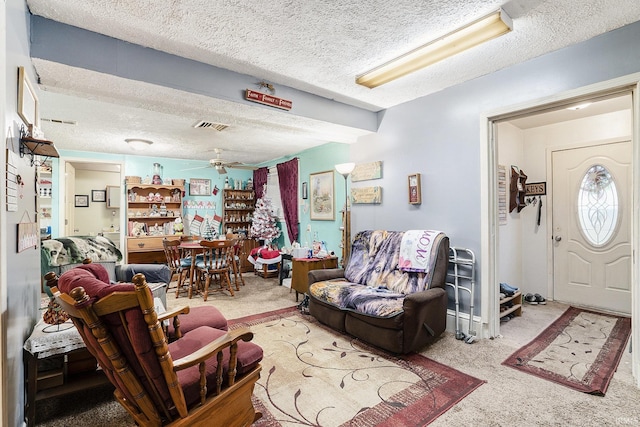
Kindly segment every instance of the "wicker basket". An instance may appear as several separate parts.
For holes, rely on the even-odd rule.
[[[174,186],[184,186],[185,182],[185,180],[183,179],[173,179],[172,181]]]
[[[126,176],[125,178],[125,182],[128,184],[140,184],[141,182],[141,177],[139,176]]]

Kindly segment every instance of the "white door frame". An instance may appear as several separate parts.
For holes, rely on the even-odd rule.
[[[480,121],[480,186],[487,191],[481,191],[481,234],[480,267],[482,338],[493,337],[499,334],[498,290],[496,285],[498,264],[496,259],[498,230],[497,195],[497,146],[495,138],[495,122],[499,119],[540,110],[544,106],[566,103],[570,100],[593,97],[607,93],[613,93],[624,88],[632,90],[633,106],[633,132],[632,141],[633,147],[632,170],[632,275],[632,341],[640,344],[640,290],[639,285],[640,271],[640,200],[636,194],[640,186],[640,99],[640,73],[635,73],[630,75],[606,81],[520,104],[481,114]],[[632,367],[636,386],[640,388],[640,350],[632,352]]]

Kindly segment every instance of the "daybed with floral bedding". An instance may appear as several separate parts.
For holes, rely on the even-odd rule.
[[[382,230],[361,231],[356,235],[352,247],[351,256],[345,269],[330,269],[309,271],[309,311],[317,320],[339,331],[344,332],[391,352],[402,354],[417,350],[436,339],[446,329],[447,307],[447,294],[445,288],[445,281],[448,265],[449,239],[444,233],[432,230],[386,231]]]

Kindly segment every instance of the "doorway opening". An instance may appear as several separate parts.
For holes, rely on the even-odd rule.
[[[115,162],[108,162],[92,159],[61,158],[59,170],[59,186],[58,221],[57,236],[89,236],[102,235],[112,241],[116,247],[122,248],[124,243],[122,203],[124,191],[122,187],[123,177],[122,178],[123,164]]]
[[[500,336],[499,295],[498,283],[503,281],[501,275],[505,266],[500,263],[510,260],[516,264],[506,264],[507,268],[519,269],[513,277],[519,280],[535,279],[538,289],[542,289],[550,298],[554,298],[552,227],[553,223],[550,194],[535,200],[542,200],[541,225],[546,224],[544,228],[536,232],[529,230],[528,241],[523,243],[522,223],[511,231],[517,243],[510,245],[518,251],[517,257],[510,253],[505,257],[503,253],[509,246],[501,242],[508,231],[503,231],[499,212],[498,165],[511,161],[501,156],[512,156],[516,162],[532,164],[526,174],[533,177],[528,182],[546,182],[548,192],[552,191],[550,184],[553,180],[551,168],[553,151],[562,149],[547,142],[526,146],[522,135],[517,135],[518,128],[514,123],[524,127],[523,121],[543,120],[550,113],[564,114],[571,113],[566,108],[591,102],[589,108],[575,109],[584,116],[573,120],[585,121],[587,116],[594,115],[587,109],[622,102],[625,106],[595,115],[601,120],[609,120],[588,138],[584,137],[578,138],[584,129],[579,128],[568,134],[565,140],[566,147],[586,145],[608,144],[625,140],[630,141],[631,149],[628,205],[632,209],[626,221],[631,225],[630,247],[631,255],[629,273],[631,287],[635,285],[640,274],[638,265],[640,234],[637,227],[632,227],[639,222],[639,200],[635,194],[640,185],[640,166],[638,161],[640,150],[637,139],[640,120],[638,112],[638,82],[640,75],[632,75],[601,83],[509,109],[485,116],[487,132],[483,140],[486,144],[482,144],[482,184],[487,190],[483,196],[482,225],[481,274],[484,328],[484,337]],[[606,134],[610,123],[620,124],[611,117],[615,115],[621,116],[626,123],[628,131],[626,136]],[[632,322],[638,322],[640,311],[640,297],[634,289],[632,293],[631,310]],[[530,204],[524,207],[522,216],[536,226],[536,222],[537,209]],[[634,377],[640,387],[640,355],[636,352],[632,353]],[[503,145],[501,139],[511,130],[522,149],[514,145]],[[544,128],[569,126],[572,120],[542,124],[536,127]],[[529,276],[536,264],[543,265],[542,273],[536,270],[534,275]],[[531,156],[535,154],[545,160],[538,163],[531,162]],[[533,254],[529,240],[533,240],[539,249]],[[640,340],[637,325],[634,325],[635,337]],[[535,263],[530,264],[533,255]]]

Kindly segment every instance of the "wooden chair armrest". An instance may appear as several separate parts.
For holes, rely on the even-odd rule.
[[[247,342],[252,340],[254,334],[247,328],[239,328],[227,332],[227,333],[201,348],[188,355],[173,361],[175,372],[179,371],[201,363],[222,351],[224,348],[236,345],[239,340],[242,340]]]
[[[178,307],[168,310],[167,310],[161,314],[156,315],[158,316],[158,321],[162,322],[163,321],[179,315],[182,314],[187,314],[191,311],[189,306],[184,306],[182,307]]]

